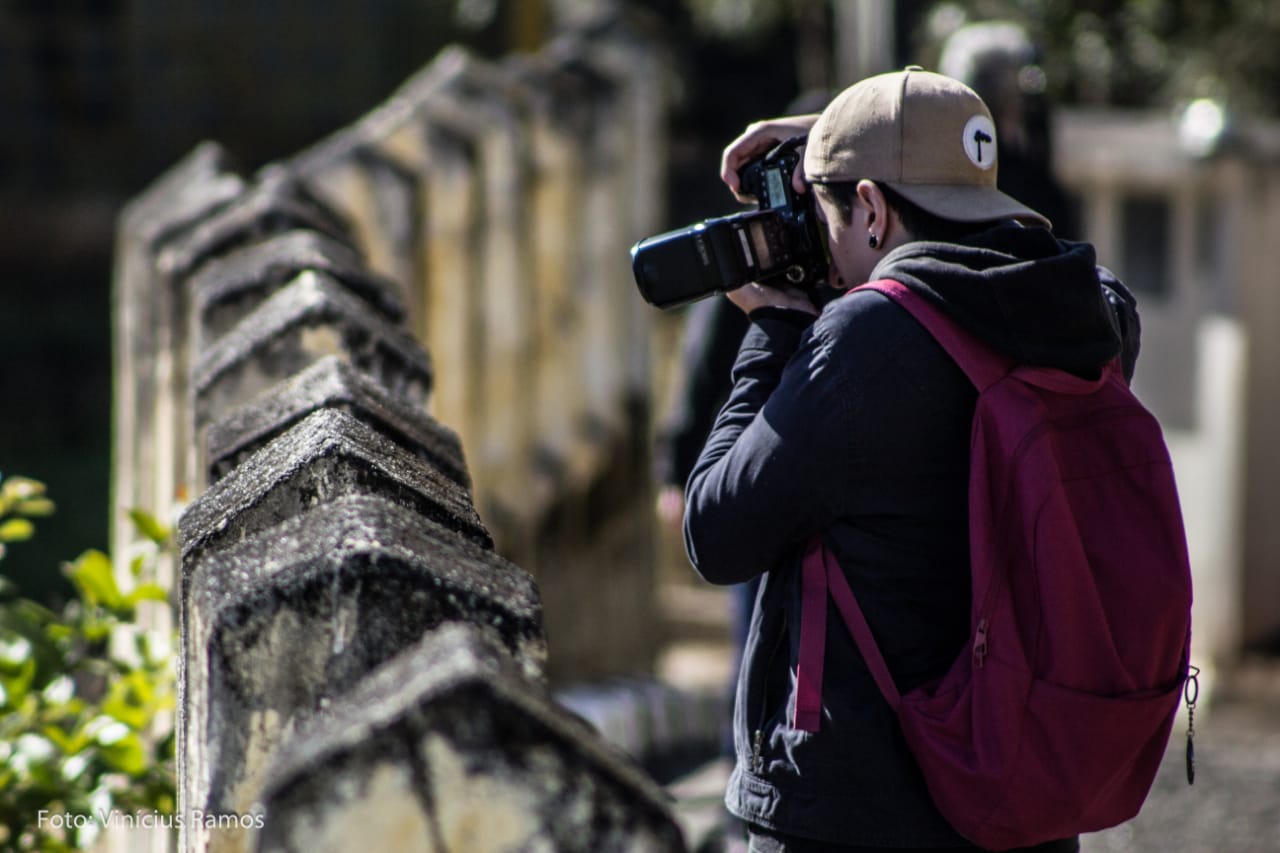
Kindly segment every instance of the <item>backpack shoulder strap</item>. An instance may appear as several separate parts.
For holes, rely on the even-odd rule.
[[[982,392],[1011,372],[1026,383],[1046,390],[1064,394],[1088,394],[1097,390],[1109,381],[1123,382],[1118,356],[1105,366],[1097,379],[1084,379],[1058,369],[1038,367],[1017,366],[945,315],[939,308],[900,282],[890,279],[881,279],[858,286],[855,290],[875,290],[899,304],[922,325],[965,373],[977,389]]]
[[[817,533],[807,543],[801,565],[802,598],[795,696],[793,711],[793,728],[814,733],[820,728],[828,600],[834,604],[879,689],[892,709],[897,711],[901,703],[901,697],[872,632],[837,561]]]
[[[923,326],[961,369],[980,392],[984,391],[1010,371],[1012,363],[998,354],[945,315],[941,310],[900,282],[890,279],[882,279],[859,286],[853,290],[874,290],[886,296],[904,308]]]

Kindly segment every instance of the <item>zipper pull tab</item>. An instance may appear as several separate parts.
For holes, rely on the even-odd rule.
[[[988,623],[985,618],[979,621],[976,631],[973,648],[973,660],[975,668],[982,668],[987,651],[987,637]]]
[[[1194,729],[1194,712],[1198,698],[1199,687],[1198,683],[1199,667],[1189,666],[1187,678],[1184,685],[1184,693],[1188,714],[1186,753],[1186,772],[1188,784],[1194,784],[1195,776]]]

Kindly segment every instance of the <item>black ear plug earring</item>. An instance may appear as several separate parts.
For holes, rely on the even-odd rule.
[[[868,243],[870,248],[874,249],[878,248],[879,242],[877,236],[873,233],[869,233]]]

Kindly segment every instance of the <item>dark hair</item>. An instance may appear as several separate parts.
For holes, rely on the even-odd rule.
[[[876,186],[880,189],[889,205],[898,215],[906,229],[917,239],[938,242],[954,242],[991,227],[992,221],[966,222],[947,219],[927,211],[905,198],[901,194],[879,181],[875,181]],[[857,181],[842,181],[819,184],[836,207],[842,222],[849,224],[856,195]]]

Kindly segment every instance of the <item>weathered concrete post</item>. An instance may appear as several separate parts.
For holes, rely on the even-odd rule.
[[[339,853],[368,846],[370,827],[379,827],[404,850],[434,851],[542,849],[560,851],[667,851],[683,849],[683,840],[668,816],[664,793],[619,754],[554,705],[512,666],[506,655],[476,631],[460,625],[444,628],[378,669],[321,724],[307,730],[273,768],[262,795],[267,819],[258,849],[264,852]],[[339,776],[343,785],[326,783]]]

